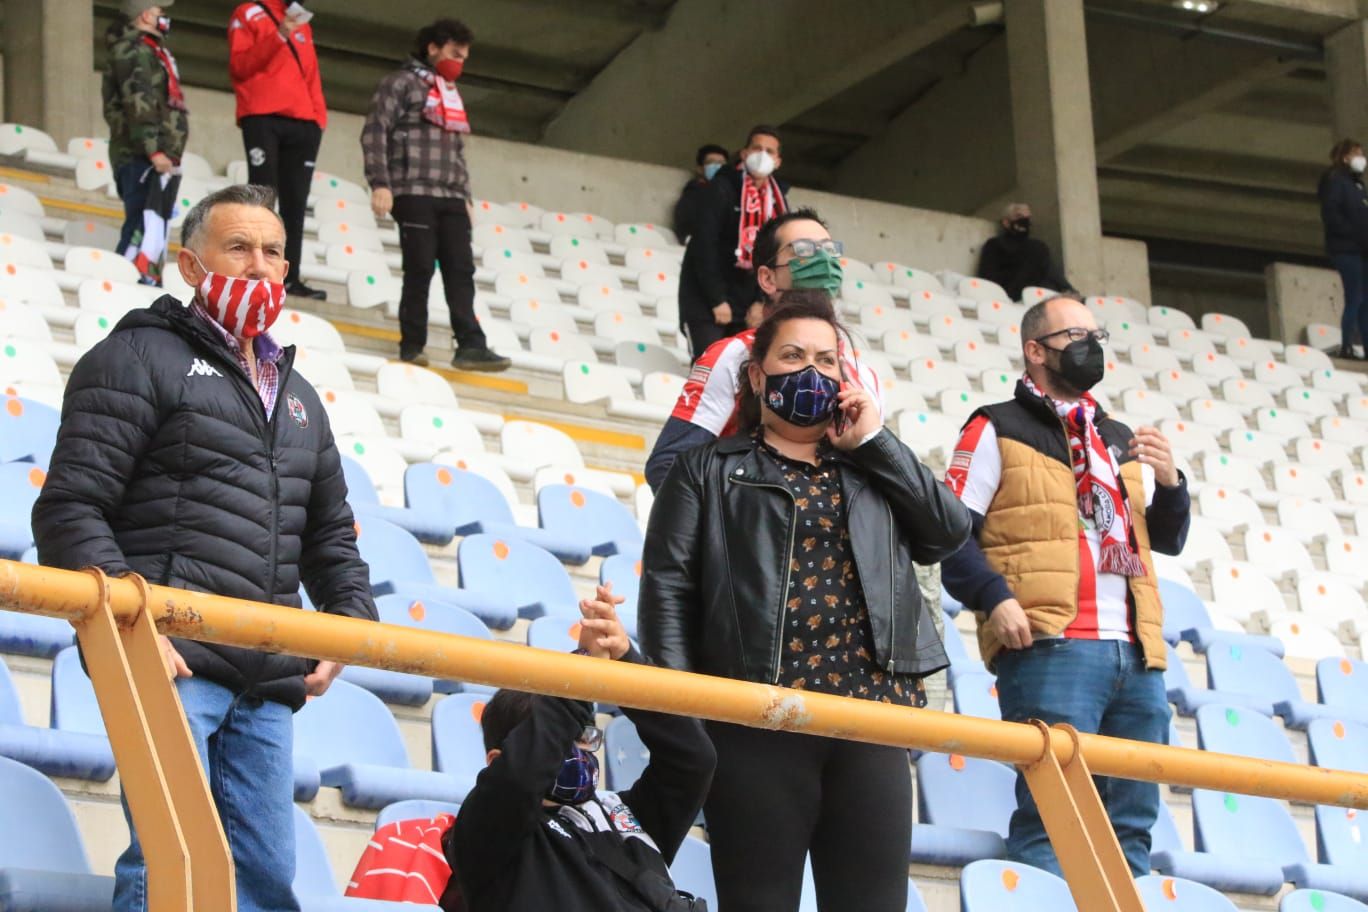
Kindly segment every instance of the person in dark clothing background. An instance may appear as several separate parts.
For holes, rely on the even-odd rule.
[[[871,391],[843,381],[840,329],[825,293],[791,292],[755,331],[749,361],[739,372],[743,416],[741,432],[679,454],[658,493],[643,547],[638,633],[646,657],[666,667],[777,686],[908,706],[924,705],[923,678],[949,663],[920,593],[913,562],[936,563],[956,551],[970,536],[970,514],[883,422]],[[705,726],[717,752],[717,768],[706,806],[717,897],[723,912],[772,912],[797,910],[808,853],[821,911],[903,912],[908,897],[907,855],[912,825],[911,777],[906,751],[836,739],[710,722]]]
[[[1034,286],[1047,288],[1057,292],[1070,292],[1074,290],[1060,268],[1056,264],[1047,243],[1031,237],[1031,211],[1029,205],[1022,203],[1011,203],[1004,209],[1001,220],[1002,229],[998,235],[984,242],[976,275],[994,282],[1003,288],[1014,302],[1020,300],[1023,289]]]
[[[378,83],[361,135],[366,180],[372,189],[372,208],[378,219],[392,212],[398,224],[403,261],[403,283],[399,308],[401,361],[427,366],[428,296],[435,265],[440,268],[455,348],[452,366],[463,370],[502,371],[512,362],[491,352],[474,312],[475,293],[470,210],[473,200],[463,138],[471,129],[456,83],[463,71],[474,39],[471,29],[459,20],[441,19],[419,30],[410,59]]]
[[[649,764],[635,784],[618,794],[596,789],[598,770],[594,752],[603,742],[590,703],[501,689],[485,707],[481,719],[487,762],[443,843],[465,912],[629,912],[688,912],[695,906],[675,891],[668,869],[701,808],[716,764],[714,751],[699,720],[625,708],[650,754]],[[616,661],[641,662],[618,618],[611,586],[599,586],[594,599],[582,601],[578,654]],[[442,907],[455,907],[449,886]]]
[[[69,570],[95,566],[114,578],[136,573],[151,583],[298,608],[301,582],[320,611],[375,621],[367,564],[359,556],[343,471],[326,412],[313,387],[293,369],[294,348],[277,346],[268,332],[284,303],[285,234],[269,188],[235,185],[205,196],[185,217],[177,265],[195,297],[186,303],[164,295],[149,308],[130,310],[109,336],[77,361],[67,386],[49,473],[31,516],[40,562]],[[340,664],[161,636],[157,637],[213,792],[236,867],[238,907],[242,912],[295,910],[292,808],[292,714],[311,696],[323,695],[343,668]],[[146,910],[146,870],[136,831],[115,867],[114,910]]]
[[[236,97],[236,119],[241,130],[247,159],[249,184],[273,187],[278,197],[280,214],[286,228],[289,271],[285,281],[287,293],[296,298],[326,299],[326,293],[302,284],[300,269],[305,210],[327,114],[309,15],[291,15],[284,0],[254,0],[237,5],[228,27],[229,73]]]
[[[681,326],[686,330],[694,359],[698,358],[711,344],[745,329],[746,310],[756,297],[752,254],[755,238],[762,226],[775,216],[788,211],[787,187],[772,175],[782,164],[780,141],[776,128],[758,125],[751,130],[737,167],[721,169],[702,193],[696,216],[695,231],[687,246],[680,274],[679,307]]]
[[[1321,177],[1318,189],[1327,255],[1341,277],[1344,293],[1344,308],[1341,320],[1341,346],[1337,356],[1348,359],[1355,359],[1354,342],[1356,335],[1365,348],[1364,358],[1368,360],[1368,271],[1365,267],[1365,257],[1368,253],[1368,191],[1364,187],[1363,176],[1368,161],[1358,140],[1346,138],[1337,143],[1331,151],[1331,166]]]
[[[729,156],[726,149],[717,144],[706,144],[697,150],[695,161],[696,176],[685,185],[674,209],[673,229],[680,242],[685,243],[694,232],[697,222],[697,210],[711,180],[726,164]]]

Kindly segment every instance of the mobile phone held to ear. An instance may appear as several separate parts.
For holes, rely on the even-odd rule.
[[[838,401],[833,421],[834,431],[838,437],[844,434],[847,426],[847,419],[845,406]],[[846,382],[842,379],[839,387],[842,392],[847,388]]]

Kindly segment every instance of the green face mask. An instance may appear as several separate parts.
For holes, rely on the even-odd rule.
[[[818,289],[825,290],[834,295],[839,291],[843,278],[843,269],[839,258],[819,248],[809,257],[791,259],[788,263],[793,289]]]

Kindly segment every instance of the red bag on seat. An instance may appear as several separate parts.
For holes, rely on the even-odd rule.
[[[451,814],[440,814],[434,818],[399,821],[385,825],[375,832],[356,866],[345,893],[349,897],[438,905],[451,877],[451,869],[443,853],[442,838],[456,820]]]

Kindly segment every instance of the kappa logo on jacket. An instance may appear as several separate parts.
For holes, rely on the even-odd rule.
[[[186,377],[199,376],[212,376],[223,377],[220,371],[204,360],[199,358],[194,358]]]

